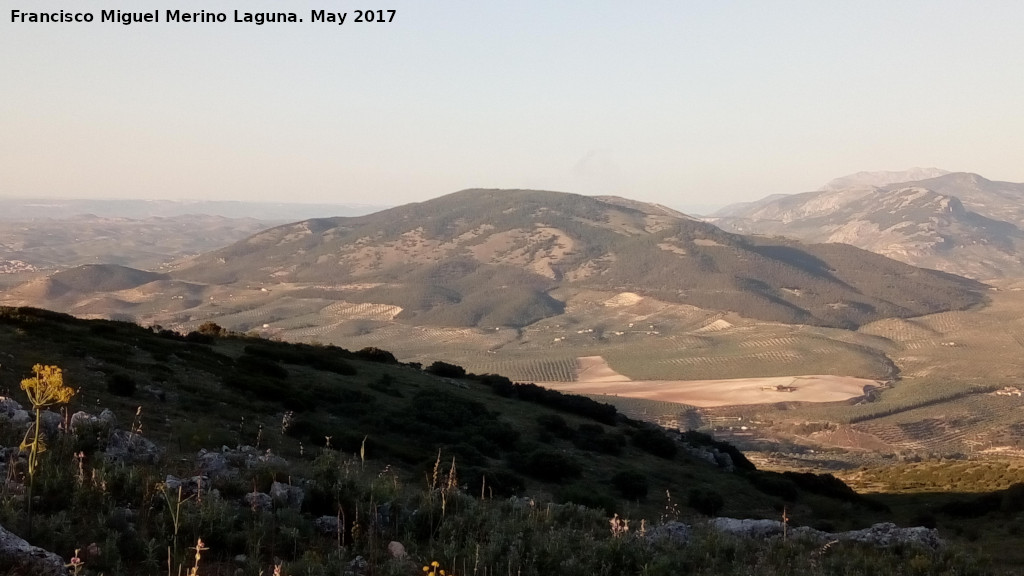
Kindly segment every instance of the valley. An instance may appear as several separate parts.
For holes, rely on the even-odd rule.
[[[184,255],[146,271],[117,264],[83,265],[48,274],[35,270],[13,270],[0,297],[1,305],[43,307],[85,318],[111,318],[188,333],[211,321],[232,331],[266,339],[390,350],[400,361],[428,365],[441,359],[477,374],[494,374],[598,398],[630,416],[675,428],[709,431],[783,467],[841,471],[903,455],[1005,454],[1015,449],[1024,421],[1016,417],[1019,397],[994,394],[1017,384],[1021,367],[1012,353],[1024,343],[1024,283],[1006,279],[986,285],[911,267],[841,245],[805,245],[730,235],[664,207],[614,198],[597,199],[534,191],[464,191],[425,203],[361,217],[311,220],[260,231],[225,248],[194,256]]]
[[[506,496],[527,490],[553,502],[582,502],[612,511],[635,494],[623,477],[662,490],[688,493],[687,508],[703,514],[710,494],[729,490],[726,513],[774,518],[780,509],[803,522],[851,528],[882,517],[917,523],[923,510],[942,505],[942,532],[985,529],[983,518],[965,526],[957,512],[976,498],[1007,500],[1014,484],[1023,481],[1024,400],[1019,353],[1024,344],[1024,280],[1000,279],[982,282],[910,266],[853,247],[732,235],[667,208],[615,198],[596,199],[534,191],[465,191],[427,203],[363,217],[316,219],[259,230],[228,245],[196,254],[163,238],[158,258],[126,244],[123,261],[81,262],[92,245],[78,234],[81,253],[59,248],[72,240],[53,231],[52,250],[66,259],[33,266],[27,252],[11,259],[0,295],[0,337],[9,351],[0,375],[25,370],[28,362],[59,358],[86,391],[80,402],[111,405],[122,415],[133,407],[112,391],[113,373],[137,382],[163,420],[150,423],[148,435],[167,444],[182,463],[211,446],[241,444],[255,426],[257,446],[268,434],[303,474],[318,474],[307,447],[365,453],[391,461],[380,474],[395,474],[393,498],[399,498],[397,477],[412,478],[426,469],[428,443],[455,455],[463,477]],[[661,503],[641,499],[627,505],[632,514],[653,517]],[[587,462],[567,477],[549,476],[554,462]],[[682,468],[650,434],[669,434],[673,454],[682,445]],[[527,408],[522,401],[539,402],[572,418]],[[229,222],[221,234],[240,234],[249,223]],[[879,498],[863,501],[834,478]],[[145,224],[132,221],[109,234],[115,238]],[[985,538],[985,551],[999,545],[1001,532]],[[306,530],[297,515],[286,529]],[[197,430],[183,432],[177,421],[190,421]]]

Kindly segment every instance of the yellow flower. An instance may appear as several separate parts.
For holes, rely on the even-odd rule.
[[[74,396],[75,390],[63,384],[62,370],[56,366],[46,366],[37,364],[33,367],[34,377],[23,379],[20,387],[25,391],[34,408],[39,409],[52,405],[66,403]]]

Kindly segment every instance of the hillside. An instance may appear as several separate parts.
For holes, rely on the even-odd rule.
[[[551,297],[554,289],[628,291],[674,303],[727,311],[763,320],[852,328],[883,317],[905,317],[970,306],[982,300],[978,283],[911,267],[846,245],[809,245],[741,237],[659,207],[559,193],[521,190],[467,190],[425,202],[398,207],[362,217],[309,220],[274,228],[222,249],[191,259],[170,273],[173,277],[193,282],[273,290],[286,287],[303,287],[303,296],[396,306],[398,321],[449,326],[522,327],[563,312],[564,301]]]
[[[40,310],[4,308],[0,310],[0,343],[11,359],[0,366],[0,379],[9,384],[30,373],[33,362],[62,366],[65,384],[77,390],[68,408],[71,433],[52,428],[32,495],[37,499],[31,523],[19,496],[2,500],[0,515],[6,527],[67,559],[80,548],[89,570],[115,574],[161,574],[168,556],[175,566],[194,555],[185,548],[203,538],[205,573],[253,572],[283,561],[289,573],[334,574],[358,555],[384,573],[411,574],[435,558],[448,565],[468,556],[494,572],[512,566],[517,573],[544,575],[569,557],[577,559],[559,573],[587,575],[609,561],[628,574],[653,561],[663,567],[651,573],[675,573],[695,561],[719,574],[735,574],[763,550],[754,539],[719,560],[704,555],[704,532],[696,529],[684,548],[611,538],[607,519],[614,513],[631,520],[638,537],[679,520],[697,524],[701,515],[724,514],[776,518],[784,505],[792,526],[814,524],[834,531],[891,519],[884,506],[856,495],[830,476],[776,474],[756,471],[737,451],[706,436],[670,434],[620,416],[609,406],[528,386],[515,386],[498,376],[468,377],[453,365],[437,364],[426,369],[399,363],[379,348],[352,352],[340,348],[279,343],[227,334],[212,325],[186,336],[110,321],[85,321]],[[19,444],[26,415],[5,399],[0,417],[0,442],[6,447]],[[880,569],[896,560],[886,551],[850,542],[839,547]],[[953,568],[953,557],[912,546],[935,570]],[[400,540],[413,560],[391,557],[386,542]],[[26,487],[5,473],[2,493],[18,495]],[[534,553],[522,555],[511,542],[529,543]],[[791,550],[808,558],[814,542]],[[81,542],[97,542],[87,553]]]
[[[774,196],[761,201],[726,207],[707,220],[727,230],[747,234],[781,235],[809,242],[838,242],[850,244],[904,262],[979,279],[1024,276],[1024,202],[1024,184],[989,181],[975,174],[949,173],[926,179],[893,183],[894,178],[927,174],[909,172],[856,175],[832,181],[820,191],[784,196]]]

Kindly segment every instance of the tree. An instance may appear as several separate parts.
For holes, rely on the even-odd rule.
[[[214,337],[222,337],[227,335],[227,331],[216,323],[211,321],[207,321],[200,325],[197,330],[199,334]]]

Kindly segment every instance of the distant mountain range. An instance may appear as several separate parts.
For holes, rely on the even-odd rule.
[[[159,268],[160,277],[122,266],[102,265],[73,268],[6,290],[2,303],[43,306],[80,315],[176,324],[236,313],[244,326],[245,310],[258,305],[273,319],[304,317],[335,302],[375,306],[379,317],[407,324],[466,327],[523,327],[563,313],[567,302],[580,291],[627,292],[669,303],[734,313],[757,320],[846,328],[889,317],[908,317],[972,306],[983,300],[983,284],[939,272],[924,270],[845,244],[803,244],[791,240],[738,236],[660,205],[618,198],[600,198],[533,190],[466,190],[425,202],[405,205],[364,216],[308,219],[259,232],[231,245]],[[310,317],[311,326],[324,320]]]
[[[212,250],[246,237],[272,226],[275,222],[248,218],[231,218],[198,214],[176,216],[132,218],[88,215],[57,218],[27,218],[19,220],[0,218],[0,271],[6,261],[10,270],[18,269],[9,263],[21,263],[24,270],[52,271],[87,264],[117,264],[139,268],[157,269],[176,259]]]
[[[232,218],[247,218],[283,222],[316,217],[364,215],[386,207],[377,205],[334,203],[321,203],[315,204],[227,201],[188,200],[82,199],[20,198],[0,197],[0,220],[61,219],[85,215],[104,217],[137,219],[159,217],[171,217],[194,214]]]
[[[758,201],[729,206],[704,219],[726,230],[738,233],[789,237],[809,242],[843,242],[911,264],[980,279],[1024,276],[1024,184],[991,181],[972,173],[951,173],[936,169],[914,169],[904,172],[864,172],[831,181],[818,191],[791,195],[773,195]],[[934,175],[917,181],[903,178]]]

